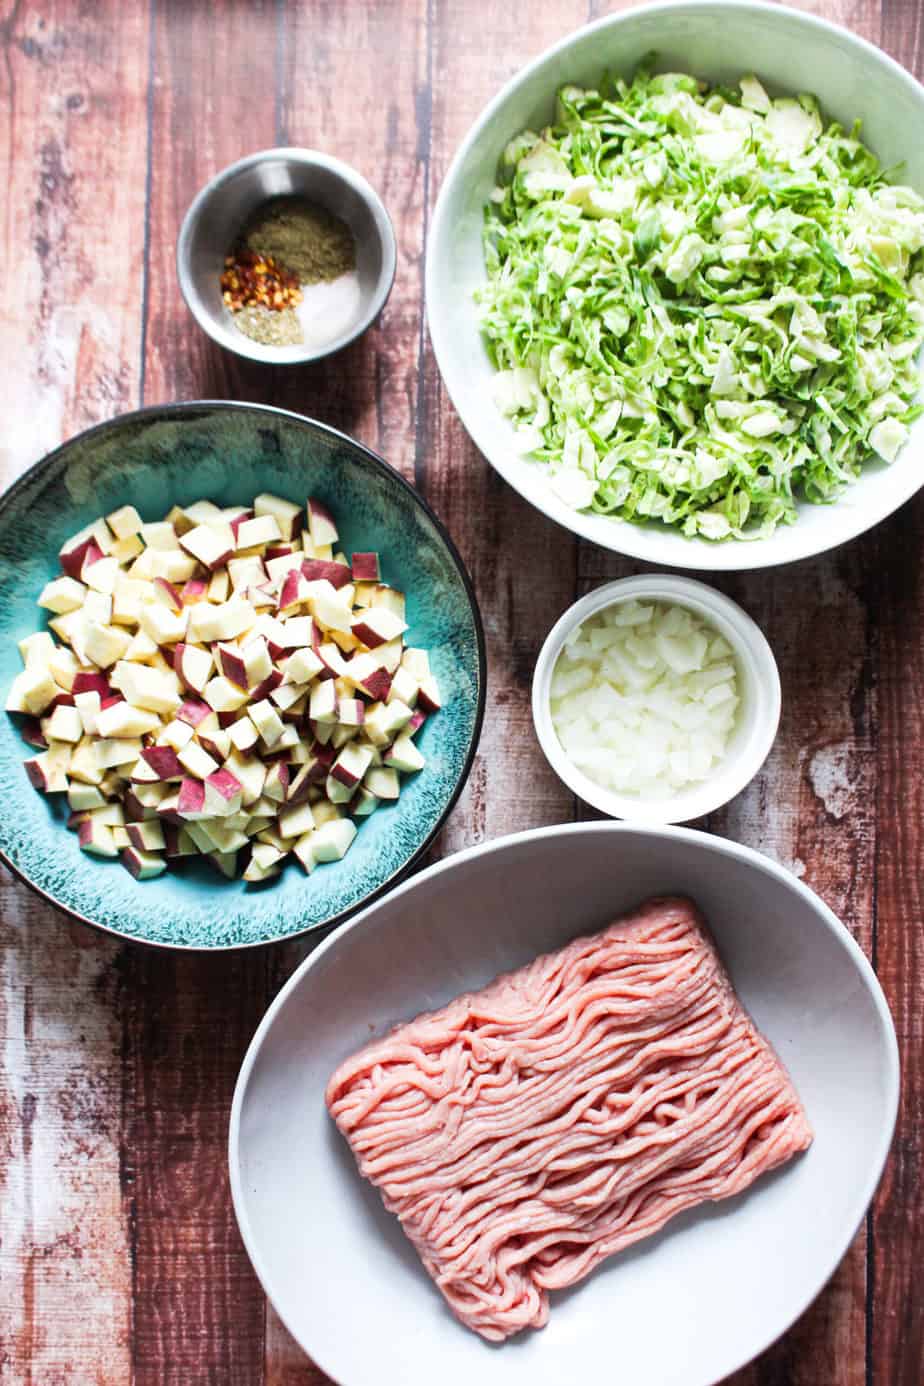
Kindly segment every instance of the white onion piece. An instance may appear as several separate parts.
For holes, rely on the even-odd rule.
[[[589,779],[614,792],[648,798],[664,798],[710,777],[724,757],[734,727],[739,698],[733,649],[710,624],[683,606],[629,600],[612,605],[585,621],[567,640],[556,663],[551,682],[551,714],[556,733],[567,756]]]

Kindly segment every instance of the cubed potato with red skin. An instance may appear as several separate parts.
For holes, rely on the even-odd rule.
[[[242,689],[248,689],[248,680],[242,652],[237,646],[220,642],[217,647],[218,664],[221,672],[225,677]]]
[[[289,766],[283,762],[275,762],[268,771],[263,787],[263,795],[267,798],[277,802],[284,802],[287,798],[290,780]]]
[[[378,583],[374,589],[371,596],[370,606],[377,609],[384,609],[389,611],[403,623],[406,619],[406,598],[403,592],[386,584]]]
[[[414,743],[410,736],[406,734],[399,734],[391,745],[384,753],[384,762],[386,766],[407,773],[416,772],[423,768],[425,761],[424,757]]]
[[[397,639],[407,628],[406,623],[393,612],[384,607],[368,607],[352,621],[351,632],[371,650]]]
[[[12,682],[6,703],[6,710],[36,716],[43,714],[54,702],[60,691],[54,679],[46,669],[26,668]]]
[[[315,829],[312,841],[312,851],[317,862],[330,862],[342,859],[351,845],[357,831],[354,823],[348,818],[339,818],[322,824]]]
[[[214,817],[225,817],[237,812],[241,808],[242,788],[240,781],[227,768],[220,768],[209,775],[205,781],[205,804]]]
[[[114,698],[101,701],[100,710],[96,717],[95,735],[102,738],[119,737],[139,737],[155,733],[161,725],[159,714],[152,711],[134,707],[124,700]]]
[[[61,615],[78,610],[83,606],[87,591],[86,585],[77,580],[65,575],[51,581],[46,584],[37,602],[40,606],[56,614]]]
[[[78,825],[78,841],[81,849],[91,854],[114,858],[119,855],[119,851],[115,843],[111,827],[93,819],[91,815],[87,814]]]
[[[301,512],[301,507],[290,501],[271,493],[262,493],[254,499],[253,512],[255,516],[271,515],[275,518],[281,537],[286,540],[290,540],[297,534]]]
[[[168,520],[143,524],[140,532],[146,548],[158,551],[171,551],[177,548],[178,537],[173,525]]]
[[[180,642],[174,648],[173,664],[175,671],[185,686],[191,690],[201,694],[212,676],[214,662],[212,653],[203,647]]]
[[[372,761],[372,753],[370,749],[359,745],[354,741],[350,741],[341,750],[331,769],[331,776],[345,786],[352,792],[362,780]]]
[[[383,701],[388,699],[391,686],[391,677],[386,670],[379,668],[374,670],[357,684],[358,689],[374,701]]]
[[[229,561],[228,571],[232,589],[236,591],[243,589],[257,588],[268,581],[268,575],[262,558],[258,555],[253,555],[246,557],[242,556]]]
[[[66,792],[68,788],[68,776],[64,765],[47,751],[24,761],[24,767],[31,784],[42,793],[59,793]]]
[[[229,524],[236,543],[238,538],[241,526],[249,519],[253,517],[253,512],[245,508],[234,508],[223,513],[223,517]],[[238,545],[238,547],[244,547],[244,545]]]
[[[189,606],[206,600],[209,584],[205,579],[197,578],[190,578],[184,584],[182,591],[182,600],[184,605]]]
[[[152,585],[155,597],[175,613],[179,613],[184,605],[182,594],[174,584],[164,577],[155,577]]]
[[[310,582],[321,580],[326,580],[337,590],[349,585],[352,580],[350,567],[331,560],[324,560],[308,558],[303,561],[301,571],[306,580]]]
[[[80,671],[75,674],[71,690],[73,694],[89,692],[96,692],[102,698],[111,696],[112,688],[107,679],[103,674],[87,671]]]
[[[127,832],[131,845],[141,851],[163,851],[166,845],[164,827],[156,818],[133,822],[127,825]]]
[[[194,820],[204,818],[209,816],[205,806],[205,791],[204,780],[191,776],[186,776],[181,780],[176,810],[180,817],[185,820]]]
[[[175,858],[194,855],[198,855],[198,849],[185,828],[176,824],[163,821],[162,826],[164,834],[166,854],[167,858]]]
[[[335,544],[338,538],[338,531],[332,514],[324,504],[316,498],[309,498],[306,507],[309,532],[312,543],[315,547]]]
[[[251,703],[257,703],[267,698],[271,692],[282,684],[284,676],[280,670],[274,668],[263,682],[251,691],[250,698]]]
[[[380,579],[380,572],[379,555],[375,552],[353,552],[351,569],[353,580],[357,582],[371,582],[378,583]]]
[[[124,849],[121,853],[121,859],[122,863],[132,876],[139,880],[147,880],[162,874],[166,869],[166,861],[159,853],[146,851],[133,845]]]
[[[213,715],[212,709],[203,701],[191,699],[183,701],[176,713],[176,718],[196,729],[205,719]]]
[[[349,813],[354,817],[363,817],[373,813],[379,805],[380,799],[366,787],[363,783],[358,788],[349,805]]]
[[[84,563],[91,548],[99,558],[111,547],[112,535],[105,521],[100,519],[80,531],[65,542],[59,553],[59,561],[65,574],[76,580],[80,580]]]
[[[26,743],[40,750],[46,749],[48,744],[38,719],[30,717],[25,720],[21,728],[21,733]]]
[[[401,786],[395,771],[416,769],[422,758],[409,739],[440,700],[423,651],[404,651],[404,595],[384,584],[376,551],[339,552],[336,521],[321,501],[308,499],[306,532],[300,532],[300,507],[267,493],[250,510],[204,502],[173,510],[164,521],[143,523],[130,506],[112,514],[112,527],[100,520],[64,545],[64,576],[48,586],[45,595],[59,647],[42,634],[24,656],[28,672],[50,645],[56,662],[47,706],[32,712],[41,689],[14,690],[13,705],[31,716],[46,715],[32,736],[41,754],[32,758],[31,775],[47,789],[57,775],[74,800],[71,817],[86,850],[121,858],[139,880],[163,871],[167,858],[199,851],[230,875],[239,849],[253,839],[248,879],[268,879],[297,838],[307,867],[342,856],[356,831],[348,815],[363,816]],[[112,672],[98,675],[84,667],[91,661]],[[280,814],[292,832],[279,836]]]
[[[421,683],[418,694],[418,704],[425,713],[436,713],[441,709],[442,701],[439,687],[436,680],[432,675],[428,675]]]
[[[218,522],[214,524],[200,524],[180,537],[178,542],[189,554],[211,571],[223,567],[233,555],[236,545],[231,525],[225,522]]]
[[[307,582],[301,570],[291,569],[284,577],[281,584],[277,601],[277,609],[280,614],[294,613],[303,603],[307,601],[310,594]]]
[[[236,532],[237,548],[242,549],[264,545],[283,539],[275,516],[268,514],[245,519],[238,525]]]
[[[416,706],[419,690],[418,682],[408,669],[401,665],[394,671],[390,688],[385,701],[398,699],[411,708]]]
[[[108,527],[118,540],[122,540],[136,535],[142,530],[142,520],[137,510],[132,505],[126,505],[107,515],[106,520]]]
[[[142,758],[151,768],[159,780],[182,779],[185,773],[176,750],[169,746],[150,746],[143,749],[141,753]]]

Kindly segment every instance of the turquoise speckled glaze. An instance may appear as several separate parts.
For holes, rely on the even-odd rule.
[[[432,840],[455,801],[468,774],[480,730],[485,698],[485,658],[482,625],[470,582],[451,540],[420,497],[381,459],[345,435],[293,414],[260,406],[214,402],[154,407],[116,419],[74,438],[31,469],[0,501],[0,688],[5,693],[21,665],[16,642],[45,625],[35,601],[44,583],[59,571],[57,552],[67,537],[97,516],[132,503],[146,520],[160,519],[173,506],[206,496],[221,504],[248,503],[261,491],[272,491],[303,504],[309,493],[323,500],[336,516],[344,551],[378,549],[385,580],[407,592],[409,642],[427,648],[445,703],[417,737],[428,764],[418,775],[405,777],[400,800],[359,821],[357,838],[343,861],[320,866],[309,878],[293,863],[274,881],[258,887],[223,879],[205,862],[189,858],[154,880],[136,883],[119,862],[86,856],[65,826],[67,807],[62,796],[44,796],[32,790],[21,763],[30,753],[14,716],[0,715],[0,854],[19,875],[60,907],[116,934],[162,946],[213,949],[262,944],[338,922],[393,883]]]

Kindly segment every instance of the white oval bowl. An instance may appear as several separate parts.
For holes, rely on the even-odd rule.
[[[724,805],[747,785],[764,763],[777,733],[781,708],[781,689],[777,665],[768,642],[754,620],[732,600],[701,582],[668,574],[645,574],[604,584],[568,608],[549,633],[537,659],[532,684],[532,713],[536,735],[547,760],[562,780],[577,796],[612,817],[650,823],[678,823],[700,818]],[[730,643],[734,650],[740,703],[724,759],[706,780],[660,798],[644,798],[614,792],[590,778],[574,764],[562,746],[551,718],[550,689],[555,665],[567,638],[587,619],[610,606],[630,599],[683,606],[702,618]]]
[[[529,502],[559,524],[602,547],[663,566],[718,571],[769,567],[819,554],[860,535],[896,510],[924,484],[924,416],[913,424],[908,442],[892,466],[877,460],[829,507],[800,502],[797,523],[760,540],[712,543],[655,523],[644,526],[570,509],[551,491],[542,466],[519,455],[512,425],[494,406],[491,386],[494,373],[479,332],[472,294],[485,279],[482,245],[483,210],[494,184],[498,161],[507,142],[526,127],[548,124],[561,83],[596,84],[604,70],[629,77],[647,52],[656,51],[661,69],[686,71],[710,81],[732,82],[752,70],[780,93],[810,91],[819,97],[825,114],[849,126],[860,117],[864,138],[886,168],[904,164],[901,179],[924,193],[924,87],[887,55],[850,32],[813,16],[755,0],[694,0],[654,4],[609,16],[569,36],[522,69],[483,111],[461,146],[445,177],[434,212],[427,245],[426,300],[429,329],[437,361],[452,402],[476,445],[502,477]]]
[[[799,1316],[830,1277],[858,1228],[882,1172],[895,1121],[899,1083],[897,1046],[888,1008],[872,969],[846,929],[814,893],[784,869],[749,848],[685,828],[655,828],[606,822],[539,829],[471,848],[422,872],[335,932],[302,964],[271,1005],[246,1055],[236,1087],[230,1126],[230,1175],[235,1208],[244,1243],[268,1296],[297,1342],[341,1386],[557,1386],[618,1380],[636,1386],[711,1386],[761,1351]],[[335,1066],[375,1035],[603,924],[648,896],[666,891],[690,894],[703,908],[740,998],[790,1071],[816,1135],[811,1150],[740,1197],[682,1215],[657,1236],[612,1259],[574,1290],[553,1295],[549,1325],[497,1348],[458,1325],[375,1190],[359,1177],[350,1153],[324,1108],[324,1088]]]

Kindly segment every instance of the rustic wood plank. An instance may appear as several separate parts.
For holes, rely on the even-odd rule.
[[[225,957],[164,954],[134,949],[126,958],[124,1161],[132,1199],[134,1268],[133,1386],[219,1382],[224,1386],[254,1386],[263,1379],[264,1302],[233,1221],[226,1167],[227,1123],[236,1071],[269,996],[266,953],[260,951]],[[149,282],[144,392],[146,401],[233,394],[246,398],[249,391],[188,315],[177,287],[173,255],[179,224],[195,192],[221,167],[256,148],[272,146],[276,137],[277,24],[273,0],[246,5],[162,3],[155,4]]]
[[[273,400],[338,426],[376,449],[409,478],[413,478],[422,308],[423,227],[427,149],[427,0],[402,0],[401,6],[343,5],[324,0],[313,6],[282,0],[280,140],[329,152],[359,170],[378,191],[393,221],[398,248],[396,280],[380,320],[357,343],[310,368],[278,372]]]
[[[877,924],[874,959],[895,1020],[902,1065],[902,1094],[897,1133],[886,1175],[874,1205],[871,1227],[870,1307],[875,1336],[873,1382],[918,1386],[924,1361],[924,1309],[918,1285],[924,1253],[924,1192],[921,1181],[924,1143],[924,1029],[920,999],[924,975],[924,946],[920,924],[924,916],[921,862],[924,803],[924,715],[920,694],[924,673],[924,649],[920,625],[924,588],[920,559],[920,537],[924,523],[924,504],[919,498],[880,530],[879,639],[879,768],[878,809],[885,828],[880,834],[876,866]]]
[[[492,709],[471,782],[437,849],[444,852],[511,829],[572,817],[575,805],[544,765],[532,736],[527,697],[532,663],[546,629],[577,591],[640,566],[573,542],[505,488],[466,438],[441,387],[422,324],[422,250],[429,209],[454,148],[487,99],[527,57],[608,5],[561,0],[542,8],[518,2],[473,23],[470,6],[406,1],[399,7],[267,0],[244,7],[157,1],[147,400],[222,394],[288,404],[356,433],[417,479],[457,537],[474,575],[489,631]],[[8,1061],[0,1087],[0,1192],[5,1212],[0,1264],[0,1374],[16,1382],[130,1381],[157,1382],[322,1386],[323,1381],[263,1302],[233,1228],[223,1167],[227,1111],[238,1061],[267,998],[305,946],[227,959],[172,958],[125,949],[60,920],[5,877],[0,888],[0,1032]],[[924,1346],[922,1310],[912,1291],[921,1257],[922,1029],[914,998],[924,970],[916,925],[920,918],[921,644],[917,625],[923,597],[916,549],[924,516],[920,503],[844,553],[780,573],[720,580],[763,624],[779,657],[787,702],[778,746],[757,782],[709,826],[772,853],[816,886],[876,957],[896,1018],[904,1064],[904,1099],[895,1154],[871,1219],[870,1267],[862,1234],[833,1282],[788,1336],[734,1380],[736,1386],[858,1386],[861,1381],[917,1385]],[[0,82],[10,115],[0,145],[10,200],[3,233],[8,260],[30,246],[19,280],[0,283],[0,332],[31,347],[4,361],[11,395],[26,405],[7,421],[0,460],[8,475],[64,435],[134,403],[137,393],[143,228],[147,23],[144,7],[104,5],[89,19],[71,0],[17,6],[0,26],[6,64]],[[283,139],[325,147],[362,169],[379,188],[395,219],[400,248],[398,282],[379,327],[334,360],[303,371],[250,367],[218,352],[188,318],[174,282],[173,245],[183,211],[201,182],[234,157]],[[841,21],[921,71],[922,13],[910,0],[801,0],[799,6]],[[130,1341],[131,1242],[135,1257],[134,1350]],[[108,253],[99,263],[88,251],[102,237]]]
[[[0,24],[0,97],[5,115],[0,132],[0,165],[4,182],[4,211],[1,234],[6,271],[0,284],[0,329],[4,342],[4,397],[8,402],[0,448],[0,470],[6,482],[59,441],[100,418],[131,406],[137,399],[144,220],[144,181],[132,135],[144,146],[147,22],[143,9],[121,12],[115,0],[99,4],[92,20],[80,21],[70,0],[44,4],[16,4]],[[113,127],[129,138],[112,139]]]
[[[551,524],[500,480],[468,439],[442,385],[429,344],[423,367],[419,415],[418,483],[448,525],[471,571],[485,620],[489,665],[489,711],[469,782],[436,850],[440,855],[503,833],[572,818],[574,801],[544,761],[533,735],[529,705],[531,673],[540,645],[551,624],[575,597],[575,542],[567,532]],[[490,42],[486,42],[483,23],[473,22],[469,5],[445,2],[435,9],[431,44],[432,92],[432,137],[429,173],[429,203],[431,207],[455,149],[484,105],[521,65],[549,44],[587,19],[586,0],[563,0],[551,7],[520,0],[490,10]]]
[[[210,956],[130,949],[124,959],[126,998],[123,1155],[126,1192],[131,1201],[134,1269],[133,1386],[184,1386],[196,1382],[221,1382],[223,1386],[252,1386],[263,1379],[263,1299],[234,1223],[227,1172],[227,1131],[231,1094],[246,1047],[268,999],[265,950]]]
[[[921,875],[924,763],[924,726],[919,692],[924,671],[920,618],[924,594],[919,557],[924,510],[920,497],[879,531],[880,580],[875,593],[879,622],[879,767],[878,808],[881,827],[876,867],[877,925],[873,957],[895,1020],[902,1066],[902,1092],[895,1143],[870,1219],[869,1315],[874,1339],[870,1382],[895,1382],[899,1386],[918,1386],[924,1361],[924,1304],[917,1289],[924,1250],[924,1201],[920,1176],[924,1155],[924,1037],[920,1001],[924,964],[920,925],[924,910]],[[883,46],[920,79],[924,76],[924,16],[915,0],[883,0]]]
[[[744,574],[714,582],[752,613],[770,640],[779,664],[784,693],[780,736],[763,770],[743,794],[708,821],[711,829],[755,847],[782,862],[821,894],[868,951],[872,944],[875,901],[874,872],[876,845],[876,688],[870,677],[876,641],[867,579],[877,556],[874,536],[838,554],[793,567],[782,574]],[[834,1278],[798,1323],[776,1346],[730,1380],[737,1386],[806,1386],[825,1381],[862,1386],[866,1378],[866,1235],[862,1228]]]
[[[262,1386],[332,1386],[331,1380],[316,1365],[312,1363],[288,1332],[271,1305],[267,1301],[265,1331],[265,1373]]]
[[[0,171],[5,193],[0,233],[5,271],[0,278],[0,330],[4,343],[5,413],[0,465],[4,483],[62,437],[137,401],[145,180],[136,176],[136,137],[144,145],[147,32],[146,11],[105,0],[81,20],[66,0],[16,5],[0,20],[0,100],[5,117],[0,128]],[[118,943],[71,924],[3,872],[0,881],[0,1189],[4,1225],[0,1251],[0,1377],[11,1382],[47,1386],[130,1379],[131,1276],[128,1215],[120,1185],[121,1031],[119,1019]]]

